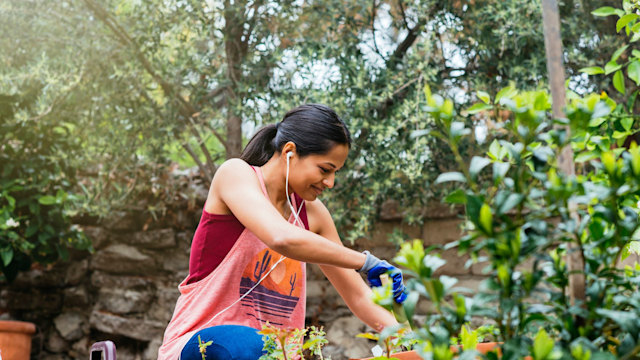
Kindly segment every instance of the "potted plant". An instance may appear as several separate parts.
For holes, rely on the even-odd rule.
[[[11,360],[27,360],[30,358],[31,344],[31,340],[32,336],[35,332],[36,328],[34,324],[29,322],[15,321],[0,321],[0,358]]]

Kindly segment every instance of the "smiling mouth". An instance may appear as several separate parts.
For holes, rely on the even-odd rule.
[[[320,195],[322,193],[323,189],[321,189],[313,185],[311,186],[317,194],[318,195]]]

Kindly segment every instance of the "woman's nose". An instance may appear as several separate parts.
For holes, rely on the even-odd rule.
[[[333,173],[323,180],[323,184],[328,188],[333,188],[335,179],[335,174]]]

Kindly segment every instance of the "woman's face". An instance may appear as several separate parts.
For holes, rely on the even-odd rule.
[[[291,190],[307,201],[313,201],[327,188],[333,188],[335,179],[335,173],[342,168],[348,155],[349,147],[343,144],[337,144],[328,153],[321,155],[313,154],[302,157],[294,156],[291,160],[289,179],[289,185]]]

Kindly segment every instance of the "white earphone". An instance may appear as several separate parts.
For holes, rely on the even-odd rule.
[[[288,191],[289,168],[290,166],[290,158],[294,155],[292,151],[288,151],[286,155],[287,166],[286,173],[285,189],[288,203],[295,220],[294,221],[298,223],[298,225],[303,227],[304,229],[304,225],[303,223],[300,219],[299,215],[302,208],[301,203],[296,213],[295,209],[290,201],[290,197]]]

